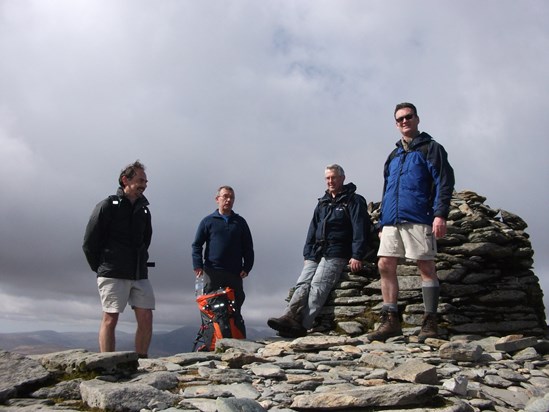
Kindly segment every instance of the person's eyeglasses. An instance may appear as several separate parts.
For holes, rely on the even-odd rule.
[[[398,123],[402,123],[405,120],[410,120],[414,118],[415,114],[411,113],[413,114],[410,114],[396,118],[396,122]]]

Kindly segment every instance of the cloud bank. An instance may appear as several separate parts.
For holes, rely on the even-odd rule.
[[[93,330],[99,326],[100,310],[94,275],[87,266],[81,248],[83,231],[94,205],[116,190],[119,169],[138,158],[146,164],[154,232],[151,256],[158,266],[150,272],[157,297],[155,330],[170,330],[200,321],[194,298],[190,245],[200,219],[215,209],[215,189],[225,183],[236,189],[235,211],[246,217],[254,237],[257,262],[247,281],[244,314],[249,325],[264,324],[266,317],[281,314],[288,291],[301,271],[303,242],[316,199],[324,193],[323,171],[326,164],[339,162],[369,202],[381,199],[383,163],[398,137],[391,115],[396,102],[413,101],[418,107],[422,127],[446,147],[456,174],[456,190],[471,189],[488,198],[487,204],[521,215],[527,222],[535,252],[535,269],[546,291],[549,266],[546,216],[548,164],[543,153],[545,102],[548,91],[549,5],[543,1],[517,2],[381,1],[219,1],[214,4],[186,1],[7,1],[0,2],[0,175],[4,196],[0,206],[0,325],[4,332],[49,328],[57,330]],[[121,327],[133,328],[132,313],[124,313]]]

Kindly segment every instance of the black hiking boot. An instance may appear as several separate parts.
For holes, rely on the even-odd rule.
[[[391,312],[382,310],[380,314],[380,323],[377,329],[373,332],[367,335],[367,338],[371,341],[375,340],[384,342],[388,338],[402,335],[402,331],[398,315],[399,314],[395,312]]]
[[[278,318],[269,318],[267,323],[269,327],[277,331],[279,336],[287,338],[295,338],[299,337],[306,336],[307,330],[302,326],[300,322],[291,317],[287,315],[283,315],[282,317]]]

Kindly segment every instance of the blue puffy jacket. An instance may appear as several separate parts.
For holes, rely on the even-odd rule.
[[[427,133],[423,132],[410,142],[409,152],[404,150],[401,140],[396,143],[397,147],[389,156],[384,167],[384,188],[381,209],[380,226],[395,225],[403,223],[417,223],[431,225],[435,217],[447,218],[454,185],[454,171],[448,162],[446,150]]]

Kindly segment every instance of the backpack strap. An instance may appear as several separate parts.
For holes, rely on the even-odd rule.
[[[120,208],[121,202],[121,198],[117,195],[109,195],[108,198],[108,205],[107,209],[108,211],[107,215],[108,223],[108,233],[110,233],[111,228],[115,215],[116,211]]]
[[[353,200],[356,194],[357,193],[352,193],[346,200],[345,202],[342,202],[338,204],[338,206],[342,206],[347,217],[350,221],[351,217],[348,208],[349,202],[350,204]]]
[[[427,157],[430,147],[432,143],[432,140],[427,143],[425,143],[418,147],[417,151],[421,152],[423,155],[424,159],[427,159]]]
[[[424,144],[413,150],[422,153],[424,159],[426,159],[432,142],[432,140]],[[387,162],[390,163],[397,154],[399,148],[398,147],[394,149],[393,150],[390,154]]]
[[[118,195],[110,195],[108,198],[110,202],[111,205],[116,205],[116,207],[119,207],[121,200]]]
[[[390,163],[396,156],[398,149],[398,147],[394,149],[393,150],[388,157],[387,162],[388,163]]]

